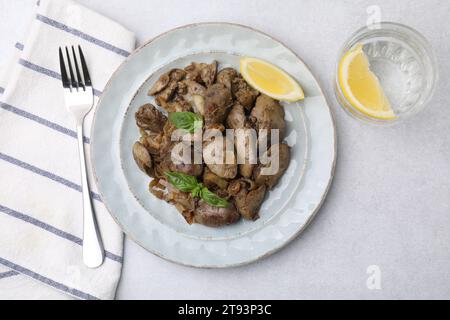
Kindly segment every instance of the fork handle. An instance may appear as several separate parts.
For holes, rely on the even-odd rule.
[[[77,132],[79,151],[82,182],[83,213],[83,260],[85,265],[90,268],[96,268],[103,264],[104,258],[104,250],[98,229],[95,214],[93,209],[88,181],[84,144],[83,126],[82,123],[77,125]]]

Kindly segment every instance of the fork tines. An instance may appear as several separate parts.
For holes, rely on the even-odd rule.
[[[61,74],[62,83],[64,88],[68,88],[70,89],[75,88],[76,90],[81,89],[86,90],[86,87],[91,87],[92,85],[86,62],[84,56],[83,52],[80,46],[78,46],[78,51],[79,59],[81,62],[81,66],[80,66],[76,52],[74,46],[71,46],[71,51],[66,45],[65,50],[65,56],[64,58],[63,50],[60,46],[59,50],[59,54]],[[81,74],[80,70],[82,70],[83,76]],[[69,72],[67,72],[67,65]]]

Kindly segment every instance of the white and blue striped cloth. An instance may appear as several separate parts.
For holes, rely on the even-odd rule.
[[[82,264],[82,204],[78,150],[73,121],[65,108],[59,73],[58,46],[81,44],[88,63],[97,99],[113,72],[135,47],[135,35],[112,21],[70,0],[40,0],[37,7],[37,13],[24,40],[16,44],[16,59],[7,72],[0,76],[0,285],[0,299],[60,299],[64,298],[95,299],[113,299],[120,276],[122,264],[123,235],[107,211],[92,182],[91,187],[93,200],[106,252],[105,264],[93,271]],[[89,136],[92,117],[92,111],[85,124],[85,140],[87,152],[89,157]]]

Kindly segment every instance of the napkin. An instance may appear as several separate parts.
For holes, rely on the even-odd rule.
[[[65,107],[59,69],[58,47],[68,45],[81,45],[89,68],[94,88],[96,103],[112,73],[135,47],[135,35],[120,25],[70,0],[42,0],[37,3],[37,13],[30,25],[29,32],[24,40],[16,44],[16,58],[0,79],[0,294],[0,298],[29,299],[59,299],[67,297],[82,299],[113,299],[121,273],[123,245],[123,234],[108,212],[93,182],[92,172],[89,172],[93,202],[106,253],[105,263],[97,269],[89,269],[82,263],[82,199],[78,150],[74,122]],[[93,115],[92,110],[85,122],[85,145],[89,162],[90,129]]]

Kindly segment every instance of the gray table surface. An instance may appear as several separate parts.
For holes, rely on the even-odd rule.
[[[140,43],[176,26],[200,21],[226,21],[249,25],[272,35],[296,51],[311,68],[325,91],[336,119],[338,136],[338,158],[335,179],[325,204],[313,222],[299,238],[275,255],[248,266],[223,270],[201,270],[175,265],[150,254],[130,240],[126,240],[122,278],[117,295],[118,299],[356,299],[450,298],[450,80],[450,1],[399,0],[395,1],[343,1],[307,0],[303,1],[245,0],[214,1],[210,0],[79,0],[84,4],[116,20],[137,34]],[[400,22],[414,27],[427,37],[436,51],[441,78],[434,97],[425,111],[408,121],[393,127],[374,127],[357,122],[344,113],[335,101],[332,88],[333,72],[338,49],[350,34],[365,24],[368,18],[367,8],[376,4],[381,10],[381,20]],[[13,45],[23,34],[35,0],[0,0],[0,57],[8,57]],[[367,267],[377,265],[381,273],[381,289],[369,289],[366,283],[369,276]]]

